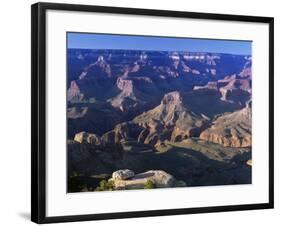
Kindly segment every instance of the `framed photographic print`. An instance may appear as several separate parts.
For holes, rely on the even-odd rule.
[[[273,208],[273,18],[157,10],[48,3],[32,4],[32,211],[32,222],[45,223],[138,217]]]

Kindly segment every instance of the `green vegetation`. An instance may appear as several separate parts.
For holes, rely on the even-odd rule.
[[[149,180],[145,183],[144,188],[145,189],[152,189],[156,187],[153,181],[151,180]]]
[[[112,191],[114,189],[114,185],[113,181],[102,180],[101,182],[100,180],[99,186],[94,190],[97,191]]]
[[[110,176],[111,175],[105,174],[89,175],[75,171],[71,171],[71,172],[68,177],[68,192],[84,192],[93,191],[95,190],[97,186],[99,186],[101,181],[104,180],[108,179]],[[108,187],[109,187],[109,184],[106,185],[106,187],[103,183],[103,188]]]

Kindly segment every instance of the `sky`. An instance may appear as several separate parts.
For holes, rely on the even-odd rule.
[[[251,55],[251,41],[240,41],[211,39],[179,38],[143,36],[129,35],[100,34],[88,33],[79,33],[67,32],[67,44],[68,48],[93,49],[121,49],[140,50],[171,51],[181,51],[200,52],[221,53],[225,53],[241,55]]]

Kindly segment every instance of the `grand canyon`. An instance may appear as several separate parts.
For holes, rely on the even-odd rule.
[[[252,83],[252,56],[221,53],[178,51],[152,51],[113,49],[87,49],[67,48],[67,152],[68,192],[112,191],[119,190],[186,187],[224,185],[251,184],[252,152],[251,154],[252,131],[251,121],[252,109],[251,103]]]

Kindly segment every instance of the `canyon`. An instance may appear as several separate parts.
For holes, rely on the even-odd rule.
[[[200,186],[242,184],[251,183],[251,151],[252,133],[251,129],[252,101],[252,61],[251,56],[231,54],[163,51],[68,49],[67,57],[68,61],[67,92],[67,138],[68,160],[68,192],[95,191],[101,181],[112,182],[112,174],[119,170],[131,170],[140,176],[146,172],[160,172],[164,175],[168,175],[179,183],[175,183],[170,187],[185,186]],[[116,185],[116,190],[134,182],[126,180],[118,180],[119,186]],[[130,186],[138,189],[146,187],[143,182],[140,186]]]

